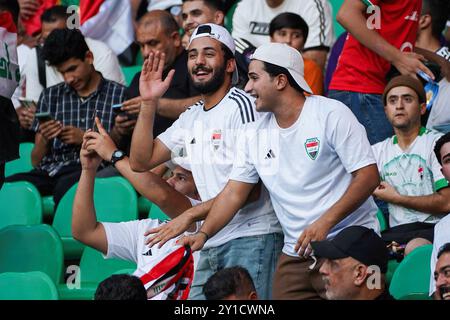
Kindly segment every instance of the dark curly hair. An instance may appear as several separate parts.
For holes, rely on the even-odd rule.
[[[436,143],[434,148],[434,152],[438,161],[441,166],[442,164],[441,156],[440,152],[443,145],[450,142],[450,132],[447,133],[439,138]]]
[[[48,61],[49,65],[56,66],[72,58],[75,58],[84,61],[86,54],[89,50],[84,37],[78,29],[57,29],[52,31],[45,41],[42,53],[44,59]]]
[[[95,293],[94,300],[147,300],[147,295],[146,290],[142,282],[138,277],[126,274],[116,274],[118,275],[113,275],[107,278],[100,283]]]

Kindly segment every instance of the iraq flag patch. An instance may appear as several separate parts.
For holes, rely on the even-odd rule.
[[[316,159],[318,155],[320,146],[320,142],[318,138],[309,138],[311,139],[307,139],[305,143],[305,148],[308,155],[312,160],[316,160]]]

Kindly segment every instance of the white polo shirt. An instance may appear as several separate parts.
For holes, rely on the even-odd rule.
[[[291,127],[284,129],[279,127],[273,114],[269,112],[255,124],[255,131],[247,135],[240,145],[238,159],[231,175],[230,179],[254,184],[260,177],[269,191],[275,211],[284,231],[284,253],[291,256],[299,256],[294,250],[296,242],[304,229],[318,219],[344,195],[352,180],[352,172],[375,163],[371,148],[364,128],[346,106],[338,101],[319,96],[307,97],[301,115]],[[339,223],[330,232],[327,238],[332,238],[343,228],[353,225],[361,225],[379,231],[379,226],[375,218],[377,208],[371,196],[361,206]]]
[[[184,112],[174,124],[157,138],[172,151],[175,162],[183,166],[183,158],[187,161],[191,169],[196,186],[202,201],[207,201],[215,197],[223,190],[229,179],[236,153],[237,139],[243,136],[247,126],[261,116],[254,107],[254,99],[243,91],[233,87],[216,106],[209,110],[205,110],[201,101]],[[236,238],[281,232],[281,228],[273,209],[267,190],[263,186],[260,198],[256,201],[242,208],[226,226],[214,236],[206,242],[205,248],[216,247]]]
[[[401,195],[412,196],[424,196],[432,194],[440,189],[448,186],[447,180],[443,177],[440,166],[433,150],[436,142],[443,134],[423,128],[421,128],[418,136],[406,150],[402,150],[398,144],[398,138],[394,136],[372,146],[376,159],[381,179],[394,187]],[[439,221],[440,216],[425,213],[388,203],[389,215],[389,225],[393,227],[404,224],[418,222],[435,223]]]

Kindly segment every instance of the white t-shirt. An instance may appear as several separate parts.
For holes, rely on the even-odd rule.
[[[161,225],[161,221],[154,219],[146,219],[127,222],[117,223],[110,223],[102,222],[106,234],[108,245],[107,255],[103,256],[107,259],[116,258],[135,262],[138,266],[133,275],[140,277],[147,273],[150,269],[158,263],[172,251],[179,237],[170,240],[160,248],[156,245],[150,248],[145,244],[146,237],[144,237],[144,233],[150,229],[155,228]],[[163,293],[153,297],[152,300],[160,300],[166,298]]]
[[[17,87],[11,100],[12,100],[13,104],[16,109],[20,107],[21,105],[19,101],[19,97],[25,96],[25,83],[24,79],[25,79],[24,69],[25,61],[26,61],[29,54],[32,49],[26,45],[22,44],[17,47],[17,51],[18,61],[20,72],[21,78],[19,84],[19,86]]]
[[[308,37],[303,50],[323,46],[330,48],[334,42],[333,24],[330,4],[324,0],[284,0],[282,4],[275,8],[271,8],[267,5],[266,0],[242,0],[237,6],[233,18],[233,25],[232,36],[236,39],[242,38],[248,41],[256,47],[270,42],[269,31],[269,25],[272,19],[279,14],[285,12],[291,12],[300,15],[308,25],[309,29]]]
[[[299,256],[294,250],[296,242],[304,229],[318,219],[344,195],[352,180],[352,172],[375,163],[371,148],[364,128],[347,107],[338,101],[319,96],[307,97],[300,116],[292,126],[284,129],[279,127],[273,114],[269,112],[254,125],[255,131],[250,133],[241,143],[239,149],[239,158],[229,179],[250,183],[257,182],[259,176],[269,191],[275,211],[284,231],[284,253],[291,256]],[[353,225],[362,225],[379,232],[379,226],[375,218],[377,208],[371,196],[361,206],[339,223],[330,232],[327,238],[332,238],[343,228]]]
[[[435,292],[436,288],[436,283],[434,279],[434,273],[437,261],[437,255],[441,247],[445,244],[450,242],[450,215],[448,215],[443,218],[435,225],[434,232],[434,238],[433,247],[430,264],[431,271],[430,282],[429,294],[431,295]]]
[[[204,110],[202,101],[184,111],[174,124],[157,138],[171,150],[175,162],[183,166],[183,158],[189,163],[198,192],[202,201],[207,201],[217,196],[227,184],[233,165],[236,153],[236,146],[238,137],[243,135],[247,125],[255,121],[261,115],[256,112],[253,98],[237,88],[232,88],[227,94],[216,106],[209,110]],[[260,199],[242,208],[226,226],[214,236],[206,242],[205,248],[217,247],[231,240],[242,237],[281,232],[281,228],[275,215],[267,190],[263,186]]]
[[[87,44],[94,56],[94,68],[101,73],[105,79],[111,80],[119,83],[123,85],[126,83],[118,61],[117,57],[107,45],[102,42],[88,38],[85,38]],[[27,59],[24,66],[24,72],[26,84],[26,97],[37,102],[41,93],[44,89],[39,80],[36,48],[33,48],[28,55]],[[63,76],[57,71],[55,67],[45,66],[46,74],[47,88],[62,82],[64,81]]]
[[[441,173],[441,167],[437,160],[433,150],[436,141],[442,134],[422,127],[419,134],[407,150],[403,150],[399,147],[396,135],[372,146],[380,174],[381,179],[393,186],[400,194],[410,196],[423,196],[432,194],[443,187],[447,187],[448,183]],[[389,215],[389,225],[393,227],[404,224],[418,222],[436,223],[441,217],[429,214],[388,203]]]

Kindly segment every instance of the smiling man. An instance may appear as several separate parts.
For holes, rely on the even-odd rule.
[[[157,137],[153,137],[153,122],[160,98],[169,86],[174,70],[170,71],[165,80],[162,74],[164,55],[151,53],[144,64],[140,82],[140,91],[143,102],[136,127],[133,133],[130,161],[131,168],[136,171],[146,171],[170,159],[172,155],[186,154],[200,197],[204,203],[189,210],[156,231],[156,242],[164,238],[167,231],[181,221],[188,221],[186,227],[193,222],[205,219],[204,206],[211,206],[213,200],[226,184],[233,166],[238,138],[244,133],[248,126],[260,117],[256,110],[252,99],[249,95],[233,86],[238,80],[234,55],[235,47],[233,39],[226,29],[214,24],[199,25],[191,37],[188,52],[188,68],[193,85],[202,95],[201,101],[187,109],[171,127]],[[213,273],[226,267],[240,265],[248,269],[254,281],[259,296],[265,299],[270,299],[272,277],[282,244],[281,228],[278,222],[266,190],[262,188],[261,193],[257,200],[243,207],[237,214],[222,230],[213,236],[203,232],[198,235],[207,243],[201,253],[190,295],[190,299],[203,299],[202,287]]]
[[[443,177],[440,164],[433,151],[436,141],[442,134],[421,127],[421,117],[426,111],[426,98],[424,89],[419,80],[406,75],[394,77],[387,85],[383,95],[383,99],[386,116],[393,127],[396,134],[388,139],[374,145],[373,149],[382,181],[379,187],[375,190],[374,195],[380,199],[388,203],[390,228],[382,234],[383,239],[388,242],[394,241],[406,245],[405,254],[407,254],[415,248],[421,245],[433,242],[434,224],[450,211],[450,188],[448,188],[448,181]]]
[[[439,300],[450,300],[450,243],[447,243],[441,247],[437,256],[438,260],[437,259],[436,267],[433,273],[436,284],[436,298]]]
[[[252,125],[253,132],[245,136],[238,147],[238,156],[230,176],[230,180],[216,199],[199,233],[185,239],[185,244],[190,244],[193,250],[200,248],[206,243],[202,232],[212,236],[231,220],[244,203],[254,184],[261,180],[268,189],[276,213],[284,232],[284,245],[273,280],[273,298],[278,299],[312,299],[325,298],[323,284],[318,271],[322,261],[316,262],[310,255],[311,251],[310,242],[334,237],[343,228],[353,225],[361,225],[374,229],[378,228],[375,218],[376,208],[371,196],[379,181],[374,158],[364,129],[348,108],[340,102],[320,96],[304,96],[312,91],[304,79],[303,59],[298,50],[282,43],[271,43],[260,46],[253,55],[249,68],[249,80],[245,90],[255,98],[256,111],[265,112],[261,118]]]

